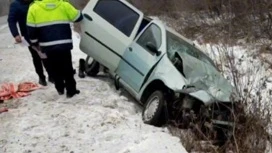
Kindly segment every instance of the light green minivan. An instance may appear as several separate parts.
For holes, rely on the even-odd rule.
[[[144,17],[143,13],[125,0],[91,0],[83,10],[83,14],[84,18],[81,24],[81,36],[80,49],[88,55],[87,60],[86,73],[92,76],[97,75],[101,66],[105,67],[114,79],[116,88],[122,87],[144,106],[142,114],[143,121],[148,124],[159,126],[163,125],[169,121],[174,120],[184,127],[188,127],[193,123],[204,119],[212,125],[218,125],[224,128],[228,128],[232,126],[231,117],[231,109],[234,105],[231,101],[231,97],[234,92],[232,85],[222,76],[211,59],[200,50],[196,45],[155,18]]]

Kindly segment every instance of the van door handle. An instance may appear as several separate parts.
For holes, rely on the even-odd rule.
[[[132,47],[129,47],[129,51],[133,52],[131,51],[133,51]]]
[[[87,14],[83,14],[84,17],[90,21],[93,21],[92,17]]]

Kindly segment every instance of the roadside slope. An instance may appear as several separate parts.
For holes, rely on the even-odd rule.
[[[55,90],[53,84],[33,92],[30,96],[16,100],[6,101],[4,105],[8,105],[10,109],[8,113],[0,114],[0,153],[6,153],[33,152],[48,152],[52,153],[67,152],[81,153],[85,152],[106,153],[181,153],[186,152],[179,140],[179,138],[171,136],[166,128],[157,128],[144,124],[141,119],[141,107],[135,102],[125,93],[114,89],[112,81],[106,75],[102,74],[96,78],[89,78],[79,79],[76,74],[76,78],[78,87],[82,93],[71,99],[66,99],[66,97],[57,95]],[[16,83],[28,81],[37,82],[38,78],[36,77],[32,63],[30,54],[26,47],[19,44],[14,45],[14,41],[10,34],[6,23],[0,25],[0,84],[7,82],[11,82]],[[78,69],[78,59],[86,56],[78,49],[79,37],[75,32],[73,35],[74,41],[73,60],[74,68]],[[0,18],[0,22],[4,23],[5,19]]]

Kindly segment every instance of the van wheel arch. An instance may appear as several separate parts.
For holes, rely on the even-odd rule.
[[[171,96],[174,92],[169,88],[160,80],[155,80],[151,82],[145,89],[142,95],[140,100],[142,104],[146,104],[145,103],[150,95],[155,91],[158,90],[164,91],[164,93],[165,93],[167,97],[171,97]]]

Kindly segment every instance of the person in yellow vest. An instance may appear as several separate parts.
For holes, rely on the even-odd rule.
[[[71,51],[73,47],[72,38],[72,33],[70,25],[71,22],[80,22],[83,18],[81,11],[75,8],[66,0],[35,0],[30,6],[28,11],[27,18],[27,28],[30,41],[32,45],[38,47],[42,52],[46,54],[48,59],[49,65],[52,70],[53,77],[55,82],[55,87],[59,94],[59,95],[63,95],[66,88],[66,96],[70,98],[77,94],[81,93],[76,87],[76,82],[74,78],[74,71],[72,63],[72,58]]]

